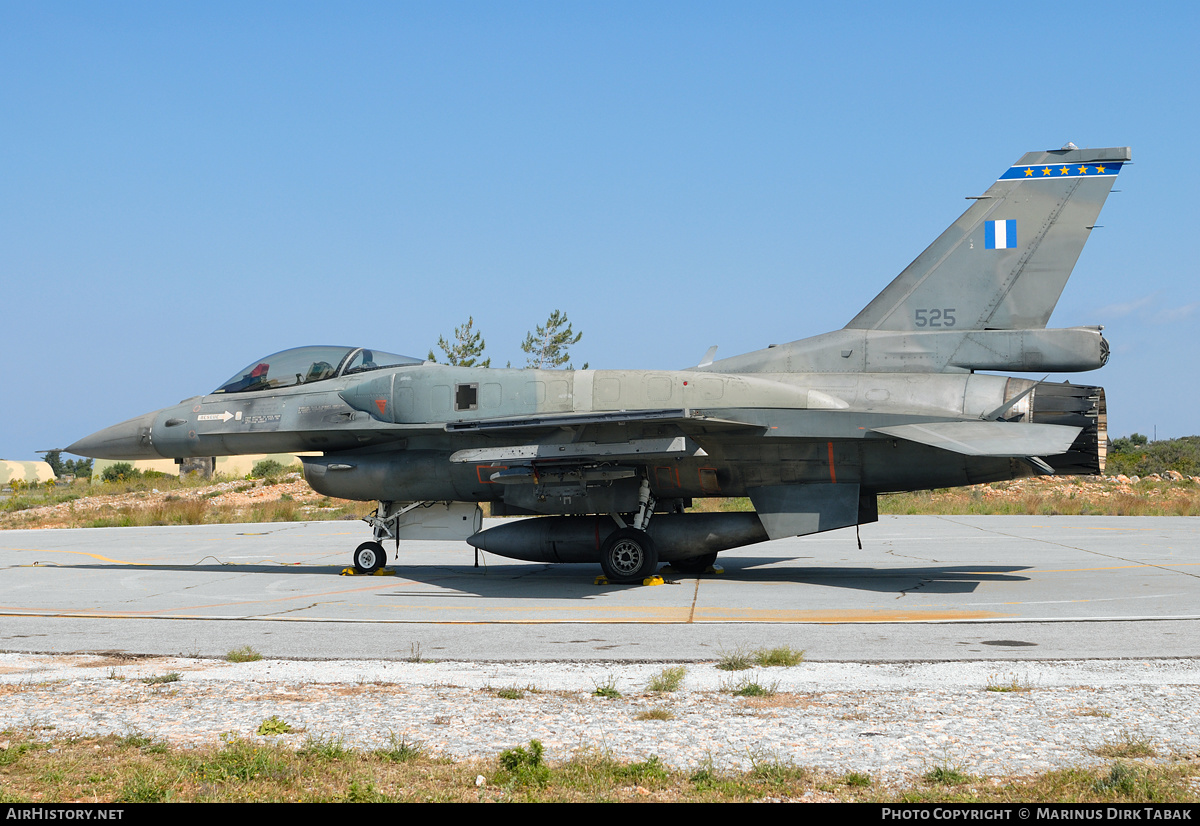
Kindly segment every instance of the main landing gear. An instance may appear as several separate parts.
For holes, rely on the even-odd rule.
[[[646,531],[654,511],[655,499],[651,494],[648,481],[643,478],[639,492],[639,507],[631,525],[627,525],[619,515],[614,513],[612,517],[618,525],[618,529],[602,544],[600,563],[606,577],[611,583],[631,583],[640,582],[656,574],[658,566],[658,556],[655,544]]]
[[[645,531],[629,527],[618,529],[602,545],[600,562],[605,575],[610,582],[619,583],[639,582],[655,574],[658,566],[658,555],[653,541]]]

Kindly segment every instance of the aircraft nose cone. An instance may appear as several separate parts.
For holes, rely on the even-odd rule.
[[[66,448],[67,452],[92,458],[103,459],[133,460],[142,459],[157,459],[163,457],[153,448],[152,437],[152,427],[157,413],[149,413],[98,431],[78,441]]]

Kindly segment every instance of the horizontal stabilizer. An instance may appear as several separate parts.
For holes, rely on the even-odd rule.
[[[1068,452],[1082,428],[1069,426],[1048,424],[1024,424],[990,421],[951,421],[872,428],[875,432],[966,455],[1006,457],[1054,456]]]

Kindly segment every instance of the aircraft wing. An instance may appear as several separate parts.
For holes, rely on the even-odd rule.
[[[761,424],[707,416],[700,411],[683,408],[671,409],[551,414],[445,423],[445,431],[453,432],[497,433],[535,429],[571,429],[591,425],[614,424],[674,424],[685,430],[749,430],[762,432],[768,428]]]
[[[547,442],[519,445],[459,450],[450,456],[450,461],[458,463],[477,463],[503,461],[532,461],[563,460],[703,456],[708,455],[701,447],[686,436],[634,439],[624,442],[610,442],[606,443],[586,442],[559,443]]]
[[[947,421],[873,428],[874,432],[912,441],[965,455],[1005,457],[1026,457],[1055,456],[1068,452],[1082,428],[1062,425],[1030,423],[1021,424],[993,421]]]
[[[706,456],[707,452],[689,436],[731,431],[765,433],[767,428],[760,424],[706,416],[694,410],[682,409],[663,409],[571,414],[555,414],[503,419],[446,423],[446,430],[452,432],[472,432],[499,436],[512,435],[514,443],[493,447],[462,449],[451,455],[451,461],[457,463],[512,462],[531,463],[552,461],[573,462],[592,460],[620,460],[696,456]],[[599,441],[583,441],[579,438],[587,426],[622,425],[670,425],[676,432],[665,437],[657,426],[653,435],[642,436],[636,426],[624,437]],[[530,431],[545,430],[549,435],[529,440]]]

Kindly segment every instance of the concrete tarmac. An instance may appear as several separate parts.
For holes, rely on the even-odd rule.
[[[1197,657],[1200,650],[1200,520],[1184,517],[890,516],[861,528],[861,551],[853,529],[750,546],[720,554],[721,575],[691,576],[664,571],[665,584],[655,587],[596,584],[599,565],[547,565],[479,555],[463,542],[403,542],[398,562],[389,555],[390,577],[341,576],[355,546],[370,537],[365,527],[352,521],[0,532],[0,650],[28,652],[117,652],[135,654],[217,656],[247,644],[269,657],[326,659],[567,660],[658,661],[716,659],[722,651],[783,645],[805,650],[807,660],[878,661]]]

